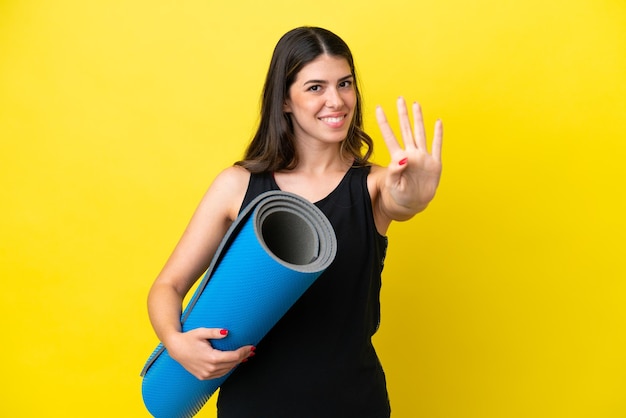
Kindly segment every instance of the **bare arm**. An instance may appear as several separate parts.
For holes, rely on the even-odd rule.
[[[219,174],[202,199],[177,245],[150,289],[148,300],[148,313],[155,332],[172,357],[198,378],[203,379],[218,377],[225,374],[239,363],[250,355],[252,347],[246,346],[234,351],[226,352],[213,349],[207,339],[223,338],[227,337],[227,331],[219,329],[198,329],[182,333],[180,319],[183,299],[195,282],[208,266],[221,240],[232,222],[236,217],[248,184],[249,174],[241,167],[230,167]]]

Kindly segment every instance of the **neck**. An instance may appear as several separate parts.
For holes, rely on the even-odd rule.
[[[341,148],[340,144],[333,144],[330,146],[310,146],[302,145],[297,148],[298,165],[291,171],[317,173],[322,173],[328,171],[346,171],[352,164],[354,160],[350,157],[345,155],[341,155]]]

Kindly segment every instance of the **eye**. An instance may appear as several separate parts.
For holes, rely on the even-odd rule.
[[[322,87],[321,85],[311,85],[308,90],[310,91],[317,92],[321,91]]]
[[[341,82],[340,81],[339,86],[341,88],[351,88],[353,83],[351,80],[346,80]]]

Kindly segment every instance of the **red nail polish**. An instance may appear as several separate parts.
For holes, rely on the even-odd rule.
[[[221,335],[226,335],[228,334],[228,330],[224,329],[221,329],[220,332]]]
[[[404,165],[408,162],[408,158],[405,158],[401,160],[397,163],[402,166],[403,165]]]
[[[254,352],[256,349],[255,345],[254,347],[253,345],[251,348],[251,352],[252,350]]]

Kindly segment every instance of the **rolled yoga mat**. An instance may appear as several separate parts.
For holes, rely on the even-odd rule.
[[[280,191],[270,191],[259,196],[244,209],[226,233],[208,269],[181,316],[182,330],[186,331],[200,327],[229,329],[228,337],[211,341],[212,347],[221,350],[233,350],[245,345],[256,345],[330,264],[334,259],[336,252],[336,238],[330,222],[317,207],[297,195]],[[156,418],[193,417],[228,376],[203,381],[196,378],[170,357],[164,346],[159,344],[148,360],[141,373],[143,377],[142,392],[144,403],[149,412]]]

